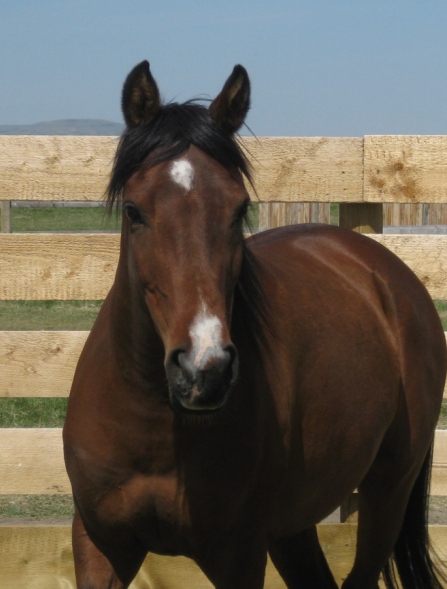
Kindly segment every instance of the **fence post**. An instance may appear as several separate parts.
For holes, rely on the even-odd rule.
[[[11,205],[10,201],[0,201],[1,223],[0,228],[0,232],[5,233],[11,233],[10,214],[10,205]]]
[[[383,204],[379,203],[345,203],[339,205],[339,225],[357,232],[366,234],[371,233],[383,233]]]
[[[259,203],[259,230],[264,230],[285,225],[307,223],[311,222],[316,223],[330,223],[330,203],[289,202],[285,203],[267,202]]]

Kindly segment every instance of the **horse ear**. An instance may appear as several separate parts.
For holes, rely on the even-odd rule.
[[[161,107],[159,90],[150,70],[149,62],[146,60],[139,64],[130,72],[125,81],[122,93],[122,110],[127,127],[130,128],[136,127],[146,122],[156,115]]]
[[[230,134],[234,134],[243,124],[250,107],[250,82],[247,72],[244,67],[240,65],[236,65],[220,93],[214,100],[209,107],[210,115],[222,130]]]

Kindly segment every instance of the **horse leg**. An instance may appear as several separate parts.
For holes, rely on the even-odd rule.
[[[337,585],[327,563],[318,539],[316,527],[313,526],[293,536],[285,538],[276,539],[269,542],[269,553],[273,563],[289,589],[336,589]]]
[[[72,526],[72,539],[76,581],[78,589],[126,589],[130,584],[140,567],[146,555],[139,552],[127,556],[126,562],[120,562],[118,567],[114,567],[104,554],[97,548],[90,538],[85,529],[77,508],[75,508],[75,513]],[[120,570],[119,576],[116,572]]]
[[[378,585],[380,574],[392,555],[396,543],[403,523],[410,494],[416,477],[413,473],[409,473],[404,477],[397,479],[390,470],[378,472],[373,468],[359,487],[359,510],[356,554],[353,568],[343,584],[341,589],[379,589]]]
[[[265,570],[267,561],[267,548],[264,533],[249,532],[238,530],[239,533],[227,537],[222,541],[213,543],[212,550],[204,546],[202,556],[193,558],[216,589],[263,589],[264,585]]]

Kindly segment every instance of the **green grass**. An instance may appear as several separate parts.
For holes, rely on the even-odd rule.
[[[0,496],[0,517],[9,518],[24,518],[36,521],[52,518],[63,518],[72,517],[74,510],[72,497],[64,495],[13,495],[9,496]]]
[[[15,232],[80,231],[119,231],[121,226],[121,215],[114,212],[109,214],[104,207],[66,207],[62,208],[52,207],[40,207],[36,208],[11,208],[11,231]],[[248,227],[258,228],[259,204],[255,202],[250,208],[248,215]]]
[[[120,230],[120,217],[113,213],[109,216],[104,207],[82,207],[79,208],[73,207],[62,208],[50,207],[40,208],[11,208],[11,231],[15,232],[56,231],[87,231]]]
[[[441,319],[442,324],[445,331],[447,331],[447,301],[434,301],[435,305],[436,308]]]
[[[333,225],[339,225],[339,204],[335,203],[331,203],[330,208],[330,224]]]
[[[121,223],[121,215],[114,212],[108,215],[104,207],[68,207],[64,208],[52,207],[40,207],[36,208],[11,208],[11,231],[15,232],[56,231],[97,231],[110,230],[119,231]],[[248,226],[255,229],[259,226],[259,203],[253,202],[248,214]],[[332,203],[330,209],[330,223],[338,226],[339,210],[339,204]]]
[[[77,331],[90,330],[102,304],[102,301],[0,301],[0,330],[10,331],[59,330]]]
[[[40,427],[44,428],[53,427],[62,427],[64,422],[67,404],[67,398],[0,398],[0,428],[23,428]]]
[[[447,400],[444,400],[442,404],[440,416],[438,421],[438,425],[437,427],[441,429],[447,429]]]
[[[257,228],[259,225],[259,203],[253,202],[252,203],[249,208],[246,220],[247,229],[250,230],[250,228]]]

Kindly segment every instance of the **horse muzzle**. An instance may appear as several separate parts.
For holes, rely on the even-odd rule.
[[[182,411],[214,411],[220,409],[226,402],[231,388],[237,377],[238,371],[238,355],[235,347],[231,344],[222,349],[217,350],[207,355],[206,363],[201,363],[189,352],[180,348],[174,349],[169,355],[165,364],[165,368],[169,384],[170,400],[174,409]]]

